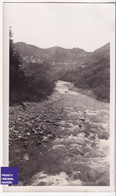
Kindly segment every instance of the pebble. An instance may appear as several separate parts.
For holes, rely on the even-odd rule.
[[[96,172],[92,169],[91,169],[87,172],[87,176],[89,180],[89,181],[93,182],[91,181],[95,182],[97,178],[97,176]]]
[[[43,133],[45,132],[41,131],[37,134],[43,135]]]
[[[23,182],[22,181],[18,181],[18,186],[23,186]]]
[[[26,135],[30,135],[30,133],[28,131]]]
[[[14,133],[18,133],[18,131],[13,130]]]
[[[23,138],[20,138],[21,141],[27,141],[27,138],[21,137]]]
[[[37,145],[41,145],[41,142],[39,141],[36,142]]]
[[[48,137],[46,137],[44,136],[42,141],[45,142],[49,141],[48,140]]]
[[[29,160],[29,158],[28,154],[26,154],[25,153],[24,158],[25,161]]]
[[[86,121],[84,120],[86,119],[82,118],[79,120]]]
[[[26,122],[25,125],[31,126],[32,124],[28,122]]]
[[[23,136],[19,135],[18,138],[21,138]]]
[[[48,135],[49,138],[54,138],[54,135]]]

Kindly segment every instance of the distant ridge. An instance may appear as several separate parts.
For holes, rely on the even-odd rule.
[[[29,59],[30,59],[30,62],[32,58],[36,62],[38,63],[40,60],[41,59],[43,61],[53,62],[58,63],[56,62],[63,63],[78,63],[76,62],[82,60],[82,58],[85,59],[85,57],[91,53],[85,51],[85,50],[78,48],[66,49],[61,47],[55,46],[50,48],[44,49],[38,47],[33,45],[27,44],[22,42],[18,42],[15,44],[18,49],[20,52],[24,60]],[[39,59],[37,62],[37,58]]]
[[[23,66],[26,70],[26,74],[31,74],[37,71],[38,69],[38,64],[44,65],[43,64],[43,62],[47,62],[47,64],[51,66],[51,72],[54,76],[56,80],[59,79],[72,82],[74,83],[76,87],[83,89],[90,90],[92,91],[94,96],[98,99],[106,101],[110,101],[110,43],[108,43],[93,52],[86,52],[85,50],[78,48],[66,49],[61,47],[57,47],[57,46],[46,49],[42,49],[38,47],[21,42],[16,43],[16,45],[22,56],[23,60]]]

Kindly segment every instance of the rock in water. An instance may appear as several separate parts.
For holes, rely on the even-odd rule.
[[[95,182],[97,179],[97,175],[95,171],[96,170],[90,169],[87,173],[88,180],[91,182]]]

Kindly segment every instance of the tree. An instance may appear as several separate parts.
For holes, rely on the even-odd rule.
[[[10,60],[9,58],[10,63],[10,67],[9,71],[10,77],[10,105],[14,104],[15,103],[22,104],[22,102],[27,101],[31,102],[32,101],[38,102],[39,101],[46,98],[53,91],[55,84],[54,79],[51,73],[50,67],[51,66],[45,63],[44,63],[40,65],[40,64],[31,63],[31,65],[28,65],[27,73],[29,71],[29,67],[36,73],[34,74],[29,75],[27,74],[26,76],[26,69],[25,72],[20,68],[23,67],[24,63],[18,50],[17,49],[13,39],[13,34],[10,26],[9,33],[9,44]],[[35,66],[35,71],[34,69]]]
[[[18,98],[18,94],[19,96],[22,90],[26,84],[26,80],[23,70],[21,70],[20,66],[22,63],[22,59],[21,59],[19,51],[16,49],[13,39],[13,34],[10,26],[9,33],[9,49],[10,57],[9,61],[10,65],[9,75],[10,75],[10,103],[16,98],[17,100]]]

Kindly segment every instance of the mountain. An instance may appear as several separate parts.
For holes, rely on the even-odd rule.
[[[73,63],[71,64],[79,62],[80,58],[82,60],[83,57],[84,59],[87,55],[89,53],[83,50],[78,48],[68,49],[63,48],[59,47],[53,47],[46,50],[49,54],[50,59],[49,57],[49,59],[50,61],[67,63],[67,64],[69,63]]]
[[[26,63],[32,62],[33,63],[40,63],[44,61],[46,61],[54,65],[57,64],[63,64],[67,65],[70,64],[74,64],[72,65],[79,63],[79,64],[83,61],[81,60],[87,58],[85,57],[91,53],[85,51],[82,49],[77,48],[69,49],[62,48],[57,46],[46,49],[42,49],[38,47],[21,42],[18,42],[15,44],[17,48],[20,52],[23,59]]]
[[[17,48],[20,52],[23,59],[23,66],[26,70],[26,74],[32,74],[40,70],[44,63],[46,63],[50,68],[52,76],[54,76],[56,80],[61,79],[67,81],[73,82],[75,86],[81,89],[86,90],[90,90],[96,98],[105,101],[109,101],[110,99],[110,43],[109,43],[98,49],[93,52],[86,52],[85,50],[78,48],[67,49],[60,47],[57,46],[45,49],[42,49],[38,47],[21,42],[16,43]]]
[[[40,63],[44,60],[46,55],[44,49],[42,49],[38,47],[24,43],[25,42],[18,42],[16,43],[15,44],[16,48],[20,51],[21,57],[22,57],[24,62],[28,63],[30,62],[34,63],[32,62]]]
[[[98,99],[105,101],[110,101],[110,42],[102,47],[96,50],[92,53],[91,54],[85,63],[85,65],[80,67],[76,69],[71,71],[67,71],[62,78],[62,79],[73,82],[75,85],[77,87],[81,89],[86,90],[92,91],[93,96],[94,96]]]

